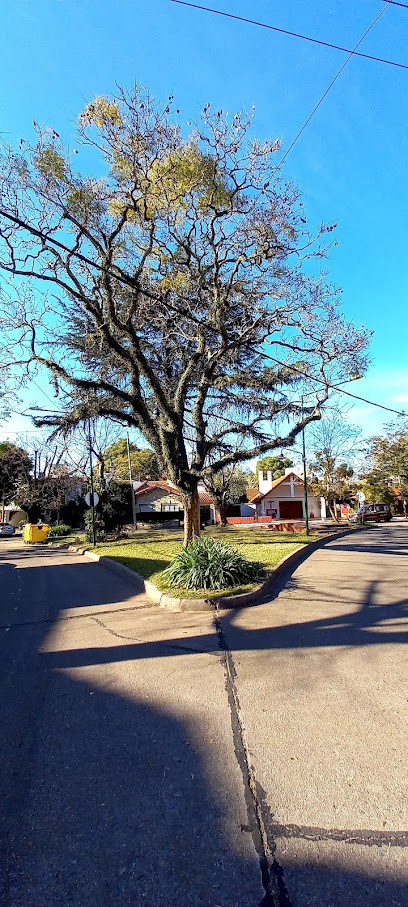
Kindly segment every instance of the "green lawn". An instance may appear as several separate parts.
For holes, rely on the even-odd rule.
[[[96,547],[97,553],[110,558],[134,570],[153,583],[160,589],[179,597],[216,597],[250,590],[252,586],[229,589],[223,593],[200,590],[195,591],[170,589],[162,576],[162,572],[181,548],[183,533],[163,530],[153,530],[142,535],[138,538],[109,543],[105,542],[98,543]],[[258,562],[268,572],[285,556],[318,536],[314,535],[307,538],[305,534],[288,535],[263,529],[215,529],[207,528],[205,534],[226,541],[251,560]]]

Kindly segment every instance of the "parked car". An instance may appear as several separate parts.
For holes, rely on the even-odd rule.
[[[13,535],[16,531],[15,527],[12,525],[8,523],[0,523],[0,536],[9,536]]]
[[[355,523],[376,522],[389,522],[392,518],[391,510],[389,505],[385,503],[376,503],[370,504],[362,505],[357,512],[350,515],[349,522]]]

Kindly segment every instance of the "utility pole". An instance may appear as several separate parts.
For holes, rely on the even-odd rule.
[[[310,533],[309,526],[308,499],[307,476],[306,456],[305,437],[305,431],[303,427],[302,434],[302,451],[303,469],[304,491],[305,525],[306,523],[306,534],[308,537]],[[302,421],[304,416],[304,406],[303,395],[302,398]]]
[[[127,432],[127,451],[128,461],[129,479],[131,491],[132,509],[133,525],[135,529],[137,526],[136,511],[135,496],[132,477],[131,461],[130,452],[129,434]]]
[[[96,547],[96,531],[95,518],[94,495],[93,472],[92,445],[91,438],[91,420],[90,417],[88,421],[89,439],[89,448],[90,470],[91,497],[92,504],[91,508],[92,516],[92,528],[93,546]]]

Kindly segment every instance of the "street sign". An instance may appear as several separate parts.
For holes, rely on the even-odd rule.
[[[97,506],[97,505],[99,501],[99,496],[96,492],[90,493],[92,492],[88,492],[85,496],[85,501],[88,507]]]

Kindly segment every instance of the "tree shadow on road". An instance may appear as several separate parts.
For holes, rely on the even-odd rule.
[[[240,783],[219,773],[209,742],[204,745],[199,730],[200,716],[189,721],[167,704],[166,692],[172,689],[172,680],[154,678],[143,692],[133,681],[128,697],[115,691],[118,663],[142,659],[173,658],[205,652],[215,659],[214,635],[171,635],[156,642],[126,643],[116,636],[115,643],[52,651],[44,639],[54,632],[61,608],[78,607],[78,589],[84,579],[86,605],[96,608],[112,600],[111,576],[96,564],[78,564],[59,566],[62,593],[44,608],[50,625],[41,621],[13,627],[2,634],[3,694],[0,716],[3,731],[2,780],[0,802],[3,848],[0,878],[0,907],[193,907],[254,907],[262,901],[258,859],[248,839],[252,830],[245,821],[238,827],[229,804],[243,798]],[[316,862],[312,851],[307,859],[283,848],[283,870],[275,866],[280,892],[273,907],[332,907],[351,897],[354,907],[408,907],[407,888],[369,865],[352,868],[346,853],[342,866]],[[226,611],[221,620],[231,649],[250,650],[376,644],[382,641],[408,641],[406,633],[380,629],[382,620],[407,617],[407,601],[398,601],[385,608],[376,606],[374,583],[357,611],[330,618],[248,630],[233,625],[237,613]],[[31,567],[22,572],[29,588],[36,589]],[[130,591],[118,582],[116,598]],[[263,900],[264,907],[272,907],[272,900]],[[109,615],[103,625],[109,633]],[[85,583],[92,574],[94,583]]]

